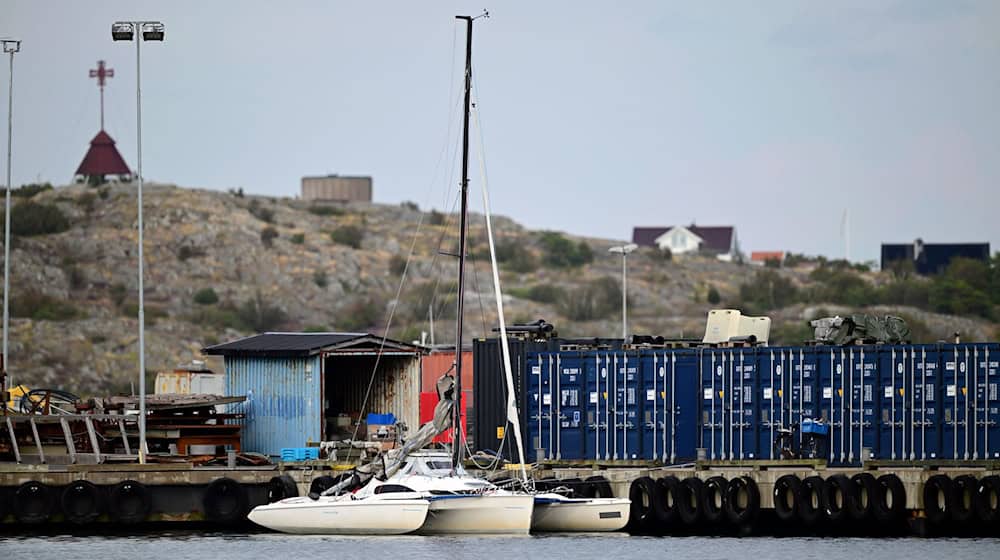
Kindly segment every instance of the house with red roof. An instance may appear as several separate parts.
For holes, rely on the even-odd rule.
[[[738,260],[740,254],[737,236],[733,226],[699,226],[692,224],[687,226],[639,227],[634,227],[632,242],[640,246],[656,247],[662,250],[670,250],[673,255],[692,254],[704,254],[713,255],[724,261]]]

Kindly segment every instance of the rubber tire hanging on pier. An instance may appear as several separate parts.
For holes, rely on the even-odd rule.
[[[900,478],[894,474],[885,474],[876,479],[878,486],[878,494],[872,502],[874,518],[881,523],[888,523],[902,519],[906,508],[906,497],[905,488]]]
[[[612,498],[614,495],[610,483],[606,477],[599,475],[595,475],[585,479],[584,497],[589,498]]]
[[[824,493],[824,481],[821,476],[813,475],[802,480],[797,498],[797,508],[798,518],[807,526],[813,526],[821,520],[824,514],[823,491]]]
[[[109,493],[108,507],[110,519],[116,523],[132,524],[142,522],[149,514],[151,510],[151,500],[150,491],[140,482],[133,480],[126,480],[120,482],[112,487]]]
[[[931,476],[924,484],[923,491],[923,499],[924,511],[928,521],[934,524],[940,524],[948,519],[952,505],[952,482],[948,475],[938,475]]]
[[[678,486],[677,499],[676,503],[679,517],[684,524],[690,527],[697,525],[702,516],[700,507],[702,499],[703,483],[698,477],[687,477]]]
[[[298,496],[298,488],[294,480],[288,474],[273,477],[269,480],[267,488],[268,493],[267,498],[269,503],[273,503],[285,499]]]
[[[798,507],[798,502],[801,490],[801,481],[795,474],[788,474],[780,477],[775,481],[773,492],[773,501],[775,513],[780,521],[787,522],[791,522],[795,520]]]
[[[642,532],[649,531],[654,528],[653,506],[657,487],[656,483],[649,477],[641,477],[634,480],[630,485],[629,498],[631,500],[629,524],[630,530],[634,532]]]
[[[979,519],[986,523],[994,523],[1000,520],[1000,477],[995,475],[991,475],[980,480],[976,498],[976,512]]]
[[[99,517],[104,507],[104,493],[93,483],[83,480],[78,480],[65,487],[60,498],[60,502],[64,516],[73,523],[80,525],[91,523]]]
[[[223,477],[212,481],[207,487],[203,499],[203,505],[206,517],[210,521],[227,523],[242,520],[247,512],[247,498],[245,490],[239,483],[232,479]]]
[[[709,478],[704,482],[700,506],[704,520],[711,524],[717,524],[722,522],[725,518],[726,497],[727,493],[728,482],[724,477],[718,476],[714,476]]]
[[[677,522],[679,518],[678,504],[679,500],[679,488],[680,482],[675,476],[666,476],[658,479],[657,482],[658,491],[656,495],[656,501],[654,504],[654,511],[657,517],[657,521],[660,526],[666,529]]]
[[[36,481],[29,481],[20,485],[14,493],[13,512],[19,522],[28,524],[41,523],[45,521],[50,517],[52,506],[52,490],[46,485]]]
[[[854,499],[856,495],[855,486],[845,475],[838,474],[825,478],[823,489],[823,506],[827,520],[831,523],[836,524],[847,520]]]
[[[950,514],[951,519],[957,523],[963,524],[973,520],[976,513],[976,500],[979,487],[979,482],[974,476],[968,475],[962,475],[957,477],[953,480],[951,493],[952,497],[952,506]]]
[[[760,495],[758,486],[752,478],[744,476],[730,480],[726,489],[725,510],[728,521],[737,526],[749,526],[756,518],[760,509]]]
[[[867,521],[872,517],[874,509],[874,503],[880,494],[879,488],[875,478],[872,474],[865,472],[854,474],[850,479],[854,487],[854,494],[853,498],[849,503],[849,514],[856,522],[863,522]]]

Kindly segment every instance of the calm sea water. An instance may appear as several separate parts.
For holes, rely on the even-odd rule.
[[[348,537],[294,536],[274,534],[214,534],[191,532],[126,537],[78,536],[23,537],[12,535],[0,535],[0,558],[49,559],[209,560],[266,558],[270,560],[363,558],[398,560],[461,558],[519,560],[538,558],[557,560],[622,559],[717,560],[721,559],[760,560],[775,558],[786,560],[910,560],[931,559],[935,560],[1000,559],[1000,539],[936,539],[774,538],[632,537],[625,535],[598,535],[499,537]]]

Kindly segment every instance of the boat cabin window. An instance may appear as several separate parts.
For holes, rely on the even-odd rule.
[[[414,492],[412,489],[403,485],[395,484],[384,484],[375,488],[374,493],[377,494],[391,493],[404,492]]]

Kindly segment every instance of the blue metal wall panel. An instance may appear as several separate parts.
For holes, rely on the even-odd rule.
[[[236,406],[233,411],[244,413],[242,443],[242,450],[278,456],[284,447],[303,447],[309,442],[320,442],[322,417],[321,398],[321,377],[320,358],[316,356],[307,358],[277,358],[229,357],[225,358],[226,390],[228,395],[246,395],[246,401]]]
[[[564,457],[574,459],[586,457],[586,415],[587,397],[584,358],[578,353],[561,353],[556,358],[558,375],[555,395],[558,395],[557,408],[558,422],[556,426],[557,436],[556,458],[560,459]]]
[[[587,398],[587,458],[591,457],[595,460],[611,460],[611,427],[613,391],[609,390],[612,377],[609,373],[611,369],[610,358],[606,352],[589,352],[584,360],[584,364],[586,380]]]

